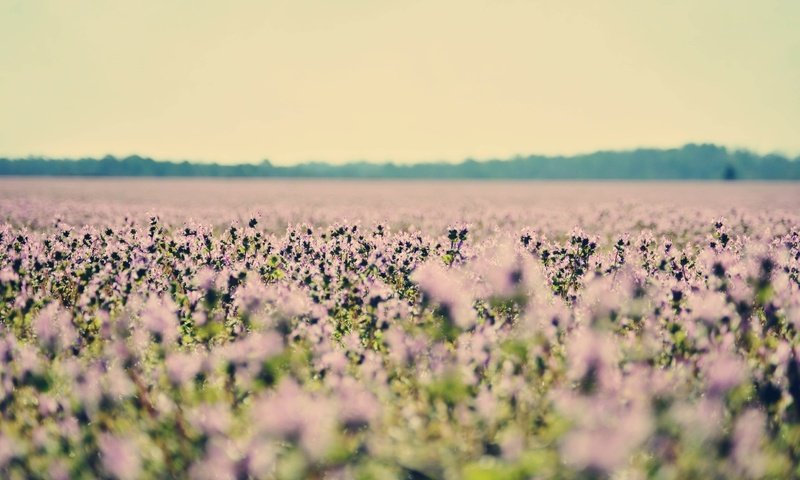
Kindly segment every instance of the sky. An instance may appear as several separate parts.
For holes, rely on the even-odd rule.
[[[252,1],[170,0],[104,1],[50,0],[0,0],[0,156],[72,157],[139,154],[161,159],[239,163],[265,160],[284,165],[317,159],[337,163],[355,160],[410,162],[505,157],[520,154],[568,154],[640,147],[676,147],[688,142],[709,142],[766,153],[800,154],[800,1],[794,0],[323,0]]]

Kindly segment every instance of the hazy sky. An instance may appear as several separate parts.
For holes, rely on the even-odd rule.
[[[0,0],[0,156],[75,156],[137,153],[161,158],[250,162],[268,158],[280,164],[316,159],[338,162],[355,159],[407,161],[496,157],[532,153],[570,153],[641,146],[677,146],[689,141],[707,141],[764,151],[800,152],[800,0],[430,0],[144,1]]]

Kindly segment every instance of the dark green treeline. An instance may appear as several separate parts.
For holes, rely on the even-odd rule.
[[[406,165],[359,162],[337,165],[318,162],[305,163],[293,166],[275,166],[267,160],[257,164],[222,165],[205,163],[159,161],[138,156],[71,159],[59,159],[32,157],[21,159],[0,158],[0,176],[81,176],[114,177],[306,177],[329,178],[498,179],[578,179],[673,180],[800,180],[800,158],[791,159],[780,155],[760,155],[744,150],[733,150],[710,144],[689,144],[677,149],[641,149],[626,151],[605,151],[573,156],[519,156],[514,158],[479,161],[468,159],[460,163],[422,163]]]

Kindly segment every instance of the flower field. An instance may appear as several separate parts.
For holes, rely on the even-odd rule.
[[[800,469],[800,188],[789,185],[462,184],[369,182],[122,182],[3,180],[0,195],[0,476],[4,478],[390,479],[671,478],[797,478]]]

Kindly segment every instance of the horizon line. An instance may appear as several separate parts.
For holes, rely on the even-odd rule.
[[[267,162],[274,167],[291,167],[320,164],[332,166],[340,166],[364,164],[379,166],[389,166],[406,167],[422,165],[457,165],[469,162],[486,163],[494,161],[505,161],[532,157],[549,158],[573,158],[602,153],[632,153],[638,151],[660,151],[679,150],[691,146],[700,147],[704,146],[722,149],[728,152],[744,152],[757,155],[762,157],[773,156],[783,157],[791,161],[800,161],[800,152],[794,155],[776,149],[765,152],[747,147],[736,147],[710,142],[688,142],[678,146],[666,147],[645,146],[624,148],[606,148],[567,154],[517,153],[505,156],[480,157],[474,156],[467,156],[460,159],[441,159],[403,162],[396,160],[386,160],[378,161],[356,158],[339,162],[317,159],[309,159],[297,162],[287,163],[277,163],[267,157],[254,161],[244,161],[222,162],[218,160],[161,158],[154,156],[137,153],[121,154],[106,153],[102,155],[64,156],[63,157],[37,154],[30,154],[23,156],[0,155],[0,159],[15,161],[38,159],[42,160],[59,161],[100,160],[110,158],[121,160],[132,158],[139,158],[160,163],[218,165],[222,166],[259,165]]]

